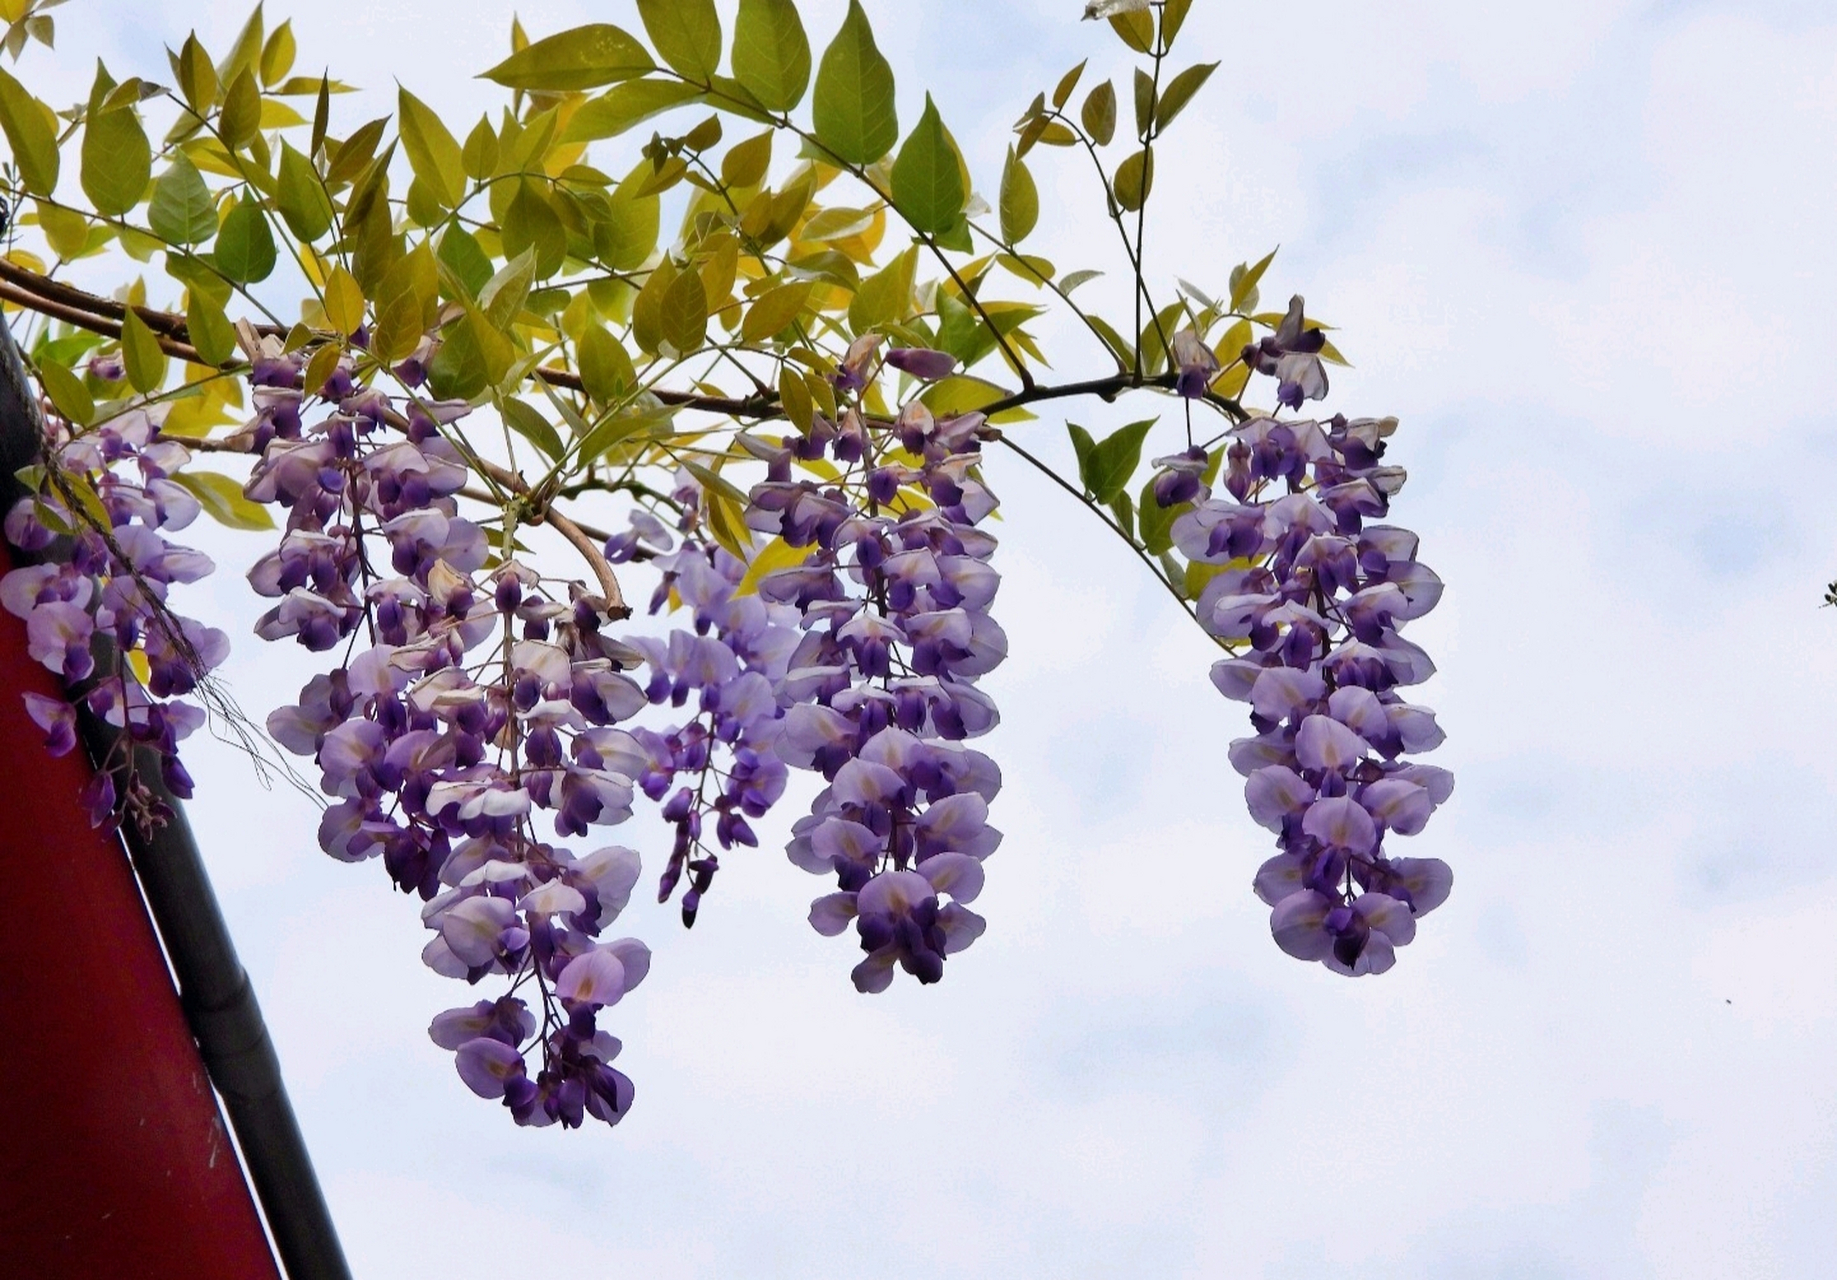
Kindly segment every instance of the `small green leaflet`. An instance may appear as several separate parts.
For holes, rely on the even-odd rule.
[[[850,0],[848,12],[840,29],[824,53],[817,74],[812,108],[816,138],[825,147],[846,163],[865,165],[875,162],[890,151],[898,139],[894,76],[890,66],[878,49],[868,19],[858,0]]]
[[[740,0],[732,56],[735,79],[769,111],[789,111],[799,104],[809,84],[811,61],[810,44],[793,0]]]
[[[241,486],[228,476],[213,472],[188,470],[174,473],[170,478],[192,494],[206,513],[225,527],[253,531],[266,531],[276,528],[267,508],[248,499],[244,494]]]
[[[149,224],[154,233],[171,244],[192,245],[204,243],[217,233],[218,226],[215,204],[200,173],[183,152],[175,151],[170,165],[155,184],[148,211]]]
[[[533,43],[483,74],[484,78],[514,89],[552,91],[591,89],[641,76],[654,69],[655,63],[642,44],[622,29],[608,24],[591,24],[555,34]]]
[[[931,95],[926,95],[925,108],[917,125],[900,150],[892,169],[891,184],[896,208],[915,230],[932,235],[945,231],[960,218],[966,194],[956,153],[946,134]]]
[[[1125,426],[1091,448],[1081,460],[1081,476],[1088,491],[1100,502],[1110,504],[1122,495],[1139,464],[1143,440],[1159,419],[1150,419]]]

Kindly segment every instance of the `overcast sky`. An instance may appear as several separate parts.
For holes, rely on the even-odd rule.
[[[693,934],[641,903],[623,919],[658,952],[651,978],[609,1017],[639,1101],[619,1130],[525,1132],[467,1092],[423,1028],[464,993],[420,968],[418,904],[389,892],[380,866],[343,867],[319,854],[305,801],[257,789],[238,756],[199,748],[193,818],[265,1008],[353,1265],[361,1277],[472,1277],[556,1265],[593,1277],[1297,1277],[1828,1277],[1837,1241],[1837,870],[1832,859],[1837,615],[1818,604],[1837,567],[1831,341],[1837,285],[1837,20],[1815,2],[1196,3],[1176,61],[1225,60],[1167,142],[1150,219],[1152,268],[1221,290],[1232,263],[1282,245],[1265,297],[1298,291],[1344,334],[1331,408],[1403,418],[1392,452],[1413,477],[1393,509],[1450,586],[1442,608],[1412,629],[1442,669],[1420,698],[1440,711],[1459,790],[1410,850],[1450,861],[1456,890],[1385,977],[1351,982],[1280,954],[1248,882],[1269,848],[1224,757],[1244,715],[1210,688],[1208,644],[1075,506],[999,455],[990,476],[1006,502],[998,613],[1013,659],[987,682],[1006,714],[992,747],[1008,777],[994,819],[1008,834],[980,903],[990,931],[938,987],[856,996],[845,942],[816,937],[802,917],[819,884],[771,850],[729,860]],[[864,0],[901,78],[902,124],[929,86],[990,195],[1012,118],[1080,57],[1126,76],[1120,45],[1068,0]],[[500,100],[469,77],[503,55],[509,10],[480,0],[292,7],[302,59],[366,86],[378,115],[401,82],[466,123]],[[27,84],[87,83],[89,58],[158,78],[191,22],[221,51],[243,15],[222,3],[79,0],[59,10],[60,53],[26,56]],[[260,646],[238,578],[260,542],[217,536],[224,580],[198,609],[237,637],[233,690],[258,718],[306,680],[304,654]],[[1074,156],[1041,152],[1042,252],[1066,268],[1117,266]],[[535,36],[595,17],[626,22],[630,4],[536,2],[520,9]],[[1058,373],[1077,377],[1093,353],[1056,328]],[[1059,417],[1020,430],[1064,460]],[[843,5],[804,5],[820,43]]]

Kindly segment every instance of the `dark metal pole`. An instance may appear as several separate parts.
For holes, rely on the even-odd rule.
[[[157,755],[143,746],[138,751],[138,777],[172,810],[172,819],[148,836],[127,822],[121,832],[173,972],[183,1008],[213,1084],[222,1099],[288,1280],[350,1280],[351,1275],[283,1082],[279,1064],[247,975],[240,963],[180,802],[163,787]],[[25,371],[8,326],[0,322],[0,511],[10,506],[22,492],[13,472],[38,460],[43,431],[36,392]],[[98,768],[111,759],[125,772],[120,732],[79,706],[79,719],[85,746]]]

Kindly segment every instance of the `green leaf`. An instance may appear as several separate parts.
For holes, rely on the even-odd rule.
[[[73,260],[85,253],[89,246],[91,225],[88,217],[78,211],[37,201],[35,203],[41,230],[53,251],[63,260]]]
[[[1146,201],[1152,188],[1153,174],[1153,153],[1146,148],[1127,157],[1118,167],[1113,183],[1117,201],[1124,209],[1132,211],[1140,209]]]
[[[662,300],[659,322],[662,339],[673,349],[680,359],[701,349],[705,338],[708,319],[708,302],[705,289],[698,272],[686,269],[672,281]]]
[[[1095,442],[1089,431],[1078,424],[1067,422],[1067,429],[1075,451],[1081,482],[1088,493],[1090,489],[1089,470],[1091,455],[1095,448]]]
[[[946,135],[932,97],[928,94],[920,120],[899,151],[890,175],[894,205],[907,222],[920,232],[934,234],[948,229],[961,215],[965,193],[957,155]]]
[[[641,122],[685,103],[703,97],[705,91],[698,86],[673,80],[637,79],[616,86],[582,105],[561,134],[561,142],[584,142],[617,136]]]
[[[98,75],[92,92],[81,151],[80,184],[99,214],[119,217],[135,207],[146,193],[151,170],[151,148],[136,111],[130,104],[104,110],[101,103],[113,85],[98,63]]]
[[[917,267],[917,246],[913,245],[890,261],[887,266],[862,281],[849,307],[849,325],[855,334],[860,335],[890,323],[897,323],[905,319],[911,306]]]
[[[446,209],[457,209],[464,199],[466,188],[466,174],[460,145],[437,114],[405,89],[399,88],[399,132],[414,174],[430,189]]]
[[[656,248],[660,230],[660,199],[655,196],[641,196],[637,194],[650,167],[649,162],[642,162],[608,198],[609,216],[605,221],[596,223],[593,230],[594,249],[603,263],[615,271],[632,271],[641,267]]]
[[[215,472],[187,470],[173,474],[170,478],[187,490],[195,497],[206,514],[219,523],[230,528],[252,531],[268,531],[276,527],[268,509],[246,497],[242,486],[230,477]]]
[[[442,235],[436,254],[437,260],[448,269],[465,297],[475,299],[480,291],[492,277],[491,263],[474,237],[460,225],[449,225]],[[449,288],[449,296],[454,296]]]
[[[318,175],[308,158],[282,139],[276,202],[279,211],[290,229],[301,241],[311,243],[322,237],[331,226],[332,210]]]
[[[578,345],[577,362],[580,376],[590,399],[600,405],[618,404],[636,382],[635,370],[624,345],[603,326],[591,324],[582,335]]]
[[[218,226],[215,203],[200,173],[183,152],[175,150],[170,165],[155,184],[148,211],[149,226],[161,238],[172,244],[188,245],[204,243],[217,233]]]
[[[129,383],[138,393],[147,394],[157,391],[165,381],[168,359],[157,338],[131,306],[125,311],[122,323],[121,350]]]
[[[487,117],[482,117],[469,135],[462,149],[462,166],[467,176],[481,181],[492,176],[496,171],[500,150],[497,136]]]
[[[38,361],[37,372],[41,383],[50,399],[61,415],[74,424],[86,426],[93,420],[95,412],[94,400],[84,382],[65,366],[55,361],[46,359]]]
[[[536,277],[543,280],[551,276],[561,267],[567,253],[567,235],[558,215],[533,181],[522,180],[506,211],[501,230],[504,251],[507,257],[513,257],[528,249],[534,249]]]
[[[1142,442],[1158,418],[1127,425],[1095,445],[1087,456],[1083,470],[1086,487],[1098,501],[1107,504],[1114,502],[1125,490],[1140,462]]]
[[[722,31],[714,0],[636,0],[640,17],[658,53],[669,66],[684,76],[706,86],[719,64],[722,50]]]
[[[723,182],[730,188],[751,188],[760,184],[769,170],[774,131],[769,130],[733,145],[722,158],[721,173]]]
[[[999,201],[1000,224],[1003,238],[1010,244],[1016,244],[1030,233],[1036,224],[1039,210],[1037,188],[1030,172],[1011,146],[1002,173]]]
[[[246,68],[231,81],[225,96],[218,126],[224,142],[233,152],[247,147],[258,134],[260,127],[261,99],[253,71]]]
[[[1056,86],[1052,96],[1054,110],[1062,109],[1074,90],[1089,59],[1082,61],[1063,76]]]
[[[811,65],[810,44],[793,0],[740,0],[732,56],[734,76],[767,110],[785,112],[797,107],[809,84]]]
[[[607,24],[590,24],[549,36],[524,48],[481,76],[512,89],[547,91],[585,90],[642,76],[655,68],[655,63],[643,45],[623,29]]]
[[[173,59],[174,70],[185,100],[199,117],[205,116],[215,104],[220,90],[219,78],[207,53],[192,32],[187,38],[180,51]]]
[[[846,163],[870,165],[886,154],[898,140],[894,77],[890,66],[877,47],[867,16],[858,0],[849,0],[849,10],[840,29],[824,53],[816,77],[813,105],[814,132],[820,144]]]
[[[240,200],[233,204],[224,218],[218,234],[215,260],[219,270],[231,281],[247,284],[264,280],[273,271],[276,261],[276,247],[264,213],[258,204],[250,200]]]
[[[1099,145],[1107,145],[1114,136],[1117,109],[1116,94],[1110,81],[1106,80],[1094,88],[1086,98],[1081,109],[1081,120],[1086,133]]]
[[[194,288],[190,293],[186,324],[191,344],[205,361],[213,365],[221,365],[231,360],[237,353],[234,331],[221,305],[200,290]]]
[[[500,396],[497,400],[497,408],[508,426],[536,446],[551,461],[559,460],[566,449],[556,429],[534,408],[523,401],[514,397]]]
[[[1204,84],[1219,64],[1215,62],[1208,64],[1198,64],[1183,71],[1173,78],[1161,96],[1155,115],[1156,133],[1162,132]]]
[[[10,74],[0,69],[0,128],[4,129],[14,160],[26,189],[34,195],[49,196],[57,183],[60,161],[54,116]]]
[[[1162,9],[1161,24],[1161,37],[1163,50],[1170,48],[1184,23],[1193,0],[1168,0]]]
[[[741,327],[741,335],[745,342],[756,344],[765,342],[784,330],[802,313],[813,291],[814,284],[806,281],[783,284],[768,291],[755,300],[747,311]]]
[[[533,250],[526,248],[508,261],[477,293],[478,305],[484,309],[492,324],[501,329],[508,329],[524,310],[535,279],[535,259]]]
[[[1153,79],[1141,68],[1136,68],[1133,79],[1136,134],[1139,139],[1146,139],[1149,126],[1153,121],[1155,112],[1156,92]]]

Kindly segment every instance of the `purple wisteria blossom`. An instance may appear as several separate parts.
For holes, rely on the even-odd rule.
[[[171,586],[197,582],[214,568],[208,556],[168,542],[164,533],[186,528],[201,512],[194,494],[173,478],[192,461],[189,449],[159,433],[164,408],[133,408],[82,432],[54,418],[47,425],[42,491],[18,501],[5,515],[4,534],[13,545],[41,562],[17,567],[0,579],[0,606],[25,621],[29,655],[63,679],[68,702],[26,693],[27,713],[46,733],[46,747],[56,756],[75,748],[75,700],[124,734],[123,759],[105,763],[125,765],[126,785],[120,788],[107,768],[99,773],[83,800],[94,824],[107,825],[127,816],[146,829],[166,820],[165,807],[138,775],[129,745],[150,746],[160,757],[162,780],[175,797],[189,797],[193,783],[178,758],[178,743],[204,723],[204,711],[185,700],[229,654],[225,634],[174,612],[167,602]],[[108,671],[97,668],[97,637],[111,641],[118,659]],[[67,494],[90,494],[73,513]]]
[[[1440,860],[1390,857],[1385,837],[1416,835],[1453,790],[1451,774],[1403,757],[1435,748],[1444,738],[1431,711],[1405,701],[1402,691],[1434,674],[1424,651],[1397,634],[1404,624],[1429,612],[1441,597],[1441,581],[1416,559],[1417,537],[1381,522],[1405,476],[1381,461],[1395,420],[1288,421],[1256,416],[1232,431],[1225,498],[1207,497],[1174,521],[1171,535],[1190,560],[1218,567],[1197,601],[1198,620],[1214,635],[1243,652],[1215,664],[1211,678],[1225,696],[1249,703],[1255,736],[1233,742],[1229,758],[1245,779],[1251,817],[1277,834],[1278,853],[1255,877],[1255,892],[1272,907],[1272,933],[1284,951],[1349,975],[1384,972],[1415,933],[1415,920],[1447,899],[1452,875]]]

